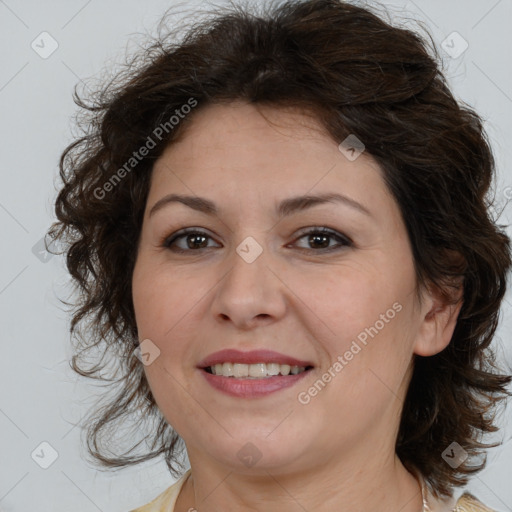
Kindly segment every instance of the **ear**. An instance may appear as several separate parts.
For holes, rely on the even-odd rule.
[[[434,290],[430,289],[424,292],[421,310],[422,320],[417,335],[414,347],[414,353],[421,356],[432,356],[444,350],[450,343],[462,305],[463,289],[461,281],[458,288],[453,293],[458,302],[454,305],[448,304],[446,299],[438,289]]]

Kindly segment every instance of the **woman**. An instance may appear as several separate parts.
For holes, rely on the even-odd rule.
[[[108,356],[114,364],[112,402],[89,418],[88,447],[94,457],[109,467],[121,467],[163,455],[177,482],[139,511],[301,510],[418,512],[490,510],[468,493],[456,498],[453,491],[484,466],[482,435],[496,430],[493,417],[511,379],[495,367],[490,349],[511,263],[509,239],[489,215],[487,193],[495,173],[492,153],[477,113],[456,103],[425,41],[412,31],[393,27],[367,9],[332,0],[287,1],[256,15],[240,6],[193,26],[180,43],[156,42],[90,105],[77,100],[90,114],[87,133],[66,150],[61,160],[62,189],[56,203],[57,221],[49,233],[67,244],[67,264],[80,293],[70,329],[78,335],[73,365],[81,375],[108,380]],[[116,438],[124,421],[143,426],[146,437],[121,450]],[[180,476],[178,458],[186,447],[191,469]]]

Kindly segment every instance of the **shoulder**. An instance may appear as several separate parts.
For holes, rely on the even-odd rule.
[[[150,502],[140,507],[131,510],[130,512],[173,512],[177,498],[185,481],[190,473],[190,468],[184,475]]]
[[[458,500],[454,512],[496,512],[495,510],[488,507],[481,503],[477,498],[472,495],[468,493],[464,493]]]

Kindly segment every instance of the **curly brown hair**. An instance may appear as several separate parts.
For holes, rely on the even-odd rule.
[[[106,467],[121,467],[162,455],[174,477],[182,439],[163,418],[153,398],[140,362],[132,353],[138,343],[131,289],[132,277],[153,164],[167,146],[177,141],[202,106],[239,99],[276,108],[293,107],[313,114],[337,143],[354,133],[383,170],[386,183],[399,206],[412,247],[418,285],[438,288],[447,302],[456,303],[453,291],[463,279],[463,303],[451,342],[445,350],[432,357],[415,356],[414,368],[402,414],[395,450],[405,466],[420,472],[436,495],[452,495],[452,487],[467,484],[468,476],[485,467],[485,448],[498,445],[482,443],[482,435],[495,431],[496,407],[511,394],[506,388],[512,377],[498,368],[490,345],[498,324],[500,304],[506,291],[506,275],[511,264],[510,239],[492,217],[489,193],[494,178],[495,162],[481,118],[468,106],[455,100],[446,83],[438,53],[430,35],[424,38],[416,31],[395,26],[371,10],[336,0],[291,1],[250,8],[239,4],[215,9],[213,15],[190,25],[180,41],[172,31],[151,41],[87,103],[75,90],[75,101],[85,114],[80,123],[85,132],[63,152],[60,162],[61,187],[55,205],[57,220],[47,232],[53,240],[64,243],[68,269],[77,288],[70,330],[76,347],[71,367],[82,375],[109,382],[116,390],[103,407],[94,410],[88,421],[87,442],[89,452]],[[140,442],[122,450],[116,445],[117,427],[129,419],[138,421],[156,420],[156,428],[146,430],[147,449],[137,452]],[[470,456],[458,468],[452,468],[440,455],[455,440]],[[109,361],[113,363],[112,377],[105,373]],[[175,127],[169,121],[172,115],[181,117]]]

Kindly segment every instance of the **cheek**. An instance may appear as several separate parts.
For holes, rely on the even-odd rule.
[[[188,422],[192,418],[201,419],[195,399],[191,401],[190,374],[193,370],[193,358],[190,352],[190,342],[194,337],[193,333],[197,331],[197,325],[188,318],[194,315],[194,304],[198,303],[199,290],[191,286],[191,293],[185,293],[190,281],[179,278],[179,271],[164,271],[164,266],[140,260],[135,267],[132,282],[133,300],[139,340],[150,339],[158,348],[158,355],[151,364],[143,366],[149,386],[162,413],[166,419],[181,435],[186,434],[190,427]],[[185,422],[183,418],[189,418]]]
[[[329,374],[326,379],[337,383],[327,386],[339,397],[351,403],[360,399],[376,403],[386,395],[392,396],[389,391],[398,392],[411,359],[414,334],[413,325],[414,315],[411,290],[414,284],[414,274],[411,262],[397,270],[389,261],[387,266],[383,264],[362,267],[351,265],[334,268],[329,276],[303,277],[295,282],[294,290],[299,295],[307,298],[307,309],[315,313],[309,315],[312,320],[310,324],[312,334],[328,355],[327,361],[323,365]],[[389,272],[383,272],[382,268],[388,268]]]
[[[303,304],[302,310],[308,314],[308,325],[316,325],[319,338],[340,350],[348,349],[352,340],[358,339],[363,343],[379,334],[388,333],[397,328],[404,316],[401,312],[406,298],[409,293],[410,283],[406,281],[406,272],[402,272],[403,280],[398,279],[390,272],[382,271],[383,266],[375,265],[364,268],[351,264],[343,264],[322,271],[298,274],[293,279],[293,291]]]
[[[132,280],[132,291],[136,322],[140,339],[147,338],[153,339],[157,342],[163,342],[166,336],[186,325],[186,316],[200,300],[207,290],[202,288],[189,280],[182,277],[179,269],[170,269],[161,264],[153,263],[142,258],[135,267]]]
[[[158,347],[158,360],[144,368],[150,386],[160,406],[172,413],[176,408],[181,411],[188,410],[190,406],[191,379],[196,369],[199,354],[205,354],[208,350],[202,345],[207,343],[206,337],[201,336],[201,332],[208,332],[208,327],[204,325],[208,315],[206,308],[208,297],[218,279],[217,274],[210,279],[203,273],[185,274],[182,269],[159,263],[155,263],[149,259],[141,259],[135,267],[132,281],[133,299],[139,341],[148,339]],[[169,395],[173,396],[174,404],[165,405]]]

